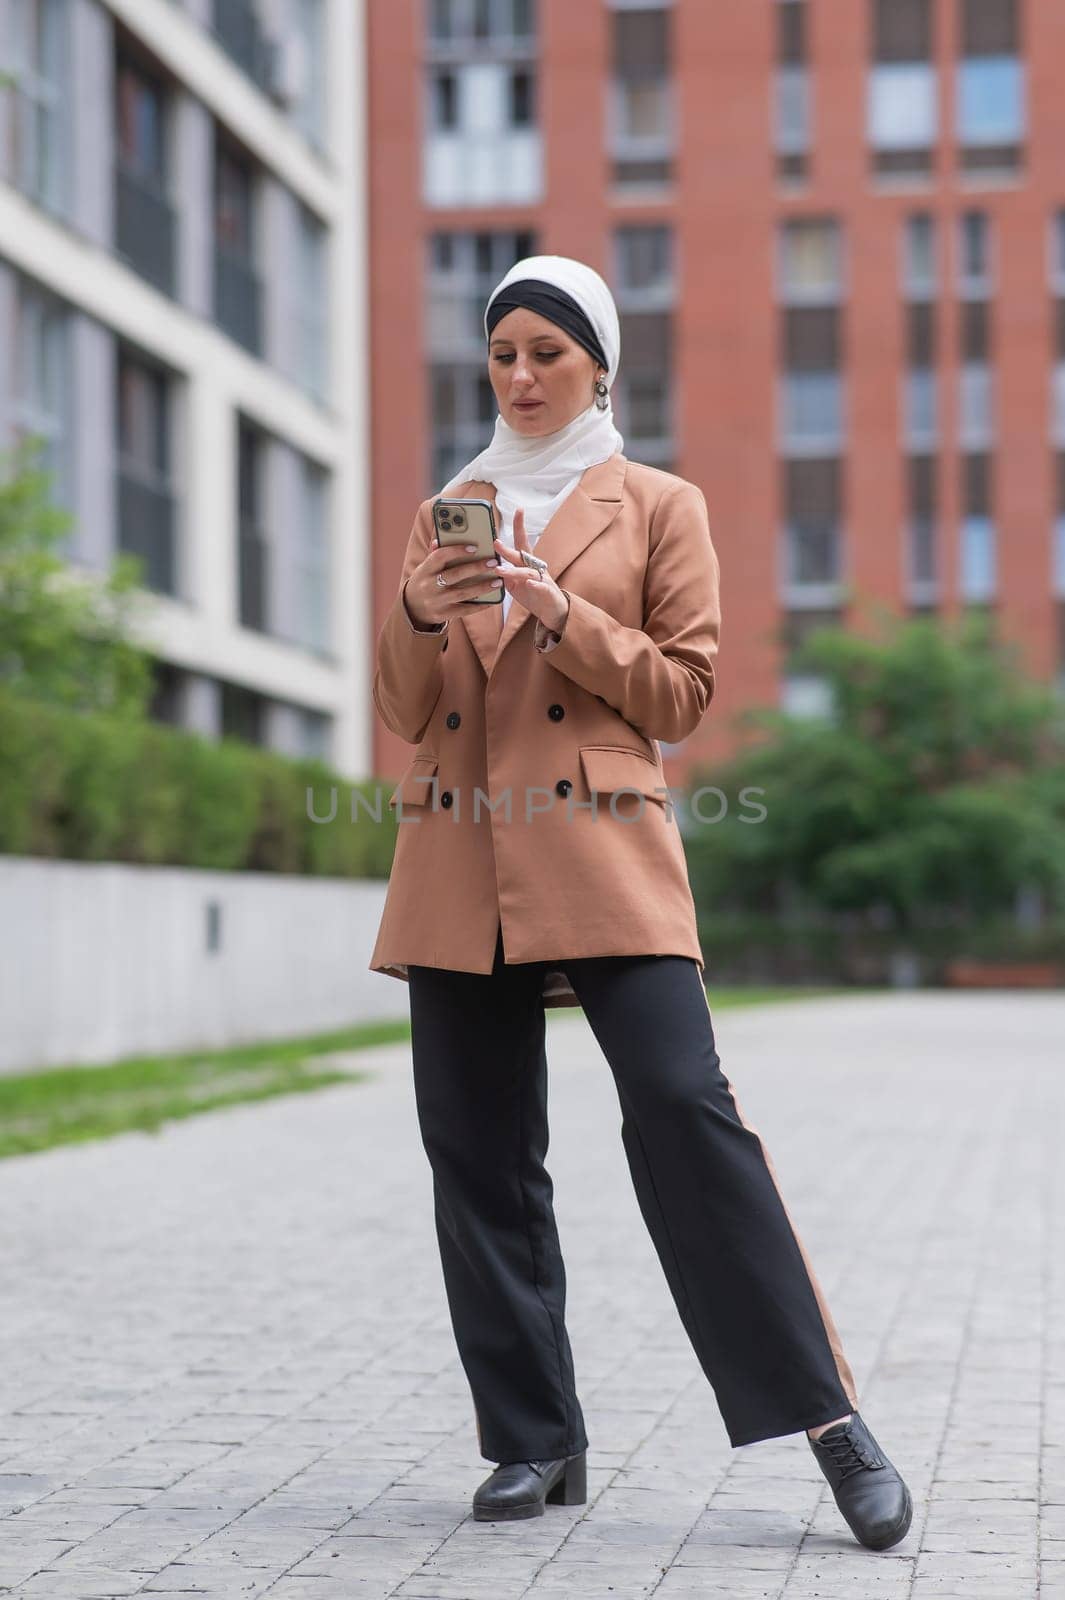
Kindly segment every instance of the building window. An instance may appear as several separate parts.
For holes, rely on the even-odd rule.
[[[241,626],[267,632],[270,624],[270,549],[265,523],[265,476],[270,442],[264,433],[241,415],[238,420],[237,460],[238,587],[238,615]]]
[[[464,45],[474,42],[508,45],[520,41],[530,41],[535,35],[535,0],[428,0],[428,35],[434,45]]]
[[[115,240],[117,251],[148,281],[168,295],[174,292],[175,216],[168,197],[167,96],[162,80],[138,61],[120,52],[117,59],[115,86],[115,133],[116,155],[115,186]]]
[[[1050,218],[1048,246],[1049,254],[1049,279],[1051,288],[1057,295],[1065,297],[1065,207],[1054,212]]]
[[[71,419],[69,412],[72,389],[70,363],[70,315],[63,304],[20,277],[14,298],[15,327],[9,348],[13,351],[12,419],[15,442],[37,441],[40,448],[39,467],[49,474],[53,501],[70,508],[72,504]]]
[[[873,0],[873,55],[877,62],[910,62],[929,59],[931,52],[931,17],[929,0]]]
[[[438,232],[429,239],[427,268],[428,342],[430,361],[430,426],[431,442],[430,483],[435,491],[486,445],[498,413],[487,369],[487,354],[483,317],[487,296],[516,261],[536,253],[536,240],[530,231],[467,233]]]
[[[69,202],[69,166],[67,108],[69,101],[69,13],[66,0],[9,0],[12,98],[10,103],[12,155],[11,170],[20,189],[42,206],[63,214]]]
[[[297,51],[300,64],[298,74],[299,90],[295,97],[293,114],[296,124],[311,143],[321,148],[325,142],[327,98],[326,53],[324,0],[294,0],[291,15],[292,32],[290,48]]]
[[[910,368],[932,368],[935,363],[935,305],[928,301],[916,301],[904,306],[907,335],[907,359]]]
[[[840,460],[835,457],[789,460],[782,462],[782,491],[785,533],[781,577],[783,599],[786,605],[825,603],[824,588],[836,586],[840,580],[841,562],[840,533],[841,517]]]
[[[956,108],[957,114],[956,130],[963,170],[1011,171],[1019,165],[1026,128],[1025,91],[1025,67],[1020,55],[1017,0],[961,0],[961,57],[957,70]]]
[[[1052,586],[1055,597],[1060,600],[1065,600],[1065,451],[1059,450],[1056,460],[1057,470],[1057,513],[1054,530]]]
[[[963,301],[960,308],[961,324],[961,350],[963,363],[982,363],[987,361],[989,356],[989,303],[984,300]]]
[[[1051,415],[1052,435],[1055,443],[1065,445],[1065,357],[1060,355],[1051,372]]]
[[[484,307],[490,292],[515,262],[537,252],[532,232],[434,233],[429,243],[428,282],[428,345],[433,358],[450,357],[459,354],[484,366],[486,355]]]
[[[937,437],[937,388],[935,371],[929,368],[911,368],[904,374],[904,430],[906,443],[909,448],[920,448],[935,444]]]
[[[621,341],[625,356],[613,393],[618,427],[626,438],[626,447],[634,458],[651,465],[661,466],[673,456],[673,318],[670,310],[647,310],[625,309],[624,296],[621,307]]]
[[[938,591],[936,460],[932,455],[913,455],[908,458],[908,562],[906,576],[911,604],[926,604],[936,598]]]
[[[841,298],[842,284],[841,240],[839,225],[832,219],[797,219],[782,223],[779,233],[779,299],[788,304],[815,303],[830,303]]]
[[[621,226],[615,230],[615,283],[618,302],[626,309],[662,309],[673,304],[675,293],[673,247],[673,230],[665,225]]]
[[[626,440],[626,451],[633,458],[650,465],[663,466],[671,460],[674,452],[671,383],[668,356],[664,356],[662,368],[656,372],[622,372],[613,391],[618,426]]]
[[[440,486],[484,447],[493,429],[497,410],[493,391],[487,375],[480,367],[464,365],[433,366],[430,385],[433,446],[432,482]]]
[[[936,254],[936,235],[934,218],[928,213],[917,213],[906,218],[903,233],[903,292],[909,299],[916,300],[930,298],[936,294],[938,277]]]
[[[781,684],[780,709],[792,717],[804,719],[831,720],[835,708],[834,693],[830,681],[816,674],[791,672],[783,678]]]
[[[675,131],[672,72],[672,14],[668,6],[640,9],[613,10],[610,15],[613,34],[613,76],[609,101],[608,147],[613,160],[613,180],[620,185],[661,185],[672,180]]]
[[[266,748],[268,715],[271,702],[266,696],[244,686],[228,682],[221,682],[221,733],[223,738],[233,738],[245,743]]]
[[[180,668],[156,656],[151,662],[152,681],[148,715],[151,720],[175,727],[183,727],[183,715],[185,699],[186,675]]]
[[[428,135],[423,146],[423,194],[430,206],[519,204],[538,202],[542,195],[542,153],[538,128],[536,6],[516,0],[427,0],[425,15],[426,86]]]
[[[780,707],[786,714],[798,718],[832,719],[836,710],[833,686],[830,681],[801,663],[801,654],[812,635],[827,629],[841,629],[842,619],[838,606],[804,603],[797,609],[784,612],[779,634],[784,660],[780,684]]]
[[[529,127],[535,122],[534,95],[535,77],[527,68],[511,70],[510,76],[509,125],[513,127]]]
[[[804,178],[809,148],[809,131],[811,127],[811,89],[807,67],[777,67],[776,84],[776,117],[774,121],[774,144],[777,154],[777,177],[787,179]]]
[[[877,172],[910,174],[927,172],[931,165],[931,151],[937,138],[937,111],[935,70],[929,63],[879,65],[873,68],[870,79],[868,109],[868,140],[874,152],[874,165]]]
[[[994,598],[996,589],[996,546],[994,526],[989,517],[973,515],[963,518],[960,579],[961,596],[966,602],[984,603]]]
[[[211,19],[212,29],[221,47],[240,68],[261,88],[268,92],[272,87],[272,49],[260,22],[255,0],[213,0]]]
[[[327,396],[328,384],[327,362],[329,307],[326,228],[305,205],[297,203],[294,319],[296,330],[296,380],[317,400],[324,402]]]
[[[301,514],[296,536],[298,541],[297,568],[298,589],[296,615],[297,640],[306,648],[325,655],[331,647],[331,631],[329,623],[330,571],[329,550],[329,474],[308,458],[300,458],[300,482]]]
[[[298,730],[299,752],[304,759],[314,759],[328,762],[331,758],[332,726],[332,719],[326,714],[300,707],[298,714]]]
[[[843,413],[842,380],[837,372],[784,373],[782,398],[781,439],[785,450],[796,453],[809,452],[817,454],[837,449],[843,444]]]
[[[262,354],[262,285],[255,267],[255,170],[251,161],[238,147],[226,140],[218,129],[216,136],[214,210],[215,269],[214,283],[215,318],[220,327],[253,354]]]
[[[787,453],[820,455],[835,454],[843,441],[843,396],[840,369],[840,314],[838,305],[842,284],[840,229],[833,219],[795,219],[781,224],[778,234],[778,297],[782,301],[779,435]]]
[[[806,68],[777,68],[774,82],[775,96],[774,139],[778,176],[783,179],[798,179],[806,175],[812,117],[810,77]],[[787,9],[795,7],[792,0]]]
[[[784,364],[789,371],[817,373],[837,369],[840,363],[839,308],[835,306],[784,306],[781,312],[783,328]]]
[[[431,74],[431,93],[430,99],[431,126],[434,130],[451,131],[459,127],[458,94],[458,79],[456,73],[448,68]]]
[[[1016,58],[983,58],[960,63],[958,70],[957,99],[957,137],[962,149],[962,166],[967,169],[998,167],[1010,170],[1018,166],[1021,146],[1025,133],[1024,65]]]
[[[880,174],[910,176],[929,173],[938,130],[937,85],[935,69],[931,60],[931,21],[929,0],[872,0],[872,57],[867,90],[867,135],[874,171]]]
[[[777,0],[777,63],[773,86],[774,100],[773,110],[774,144],[777,160],[777,176],[783,180],[803,179],[806,175],[812,116],[812,86],[807,61],[805,0]]]
[[[118,347],[116,420],[117,494],[120,549],[142,558],[144,586],[168,594],[176,594],[175,551],[175,501],[172,477],[171,378],[161,367],[125,346]]]
[[[959,220],[959,292],[966,297],[984,296],[989,293],[991,268],[990,257],[989,225],[987,213],[970,211],[963,214]]]
[[[165,92],[161,79],[139,63],[120,52],[116,69],[116,144],[119,161],[123,168],[161,189],[166,181]]]
[[[987,362],[975,361],[964,363],[959,370],[958,423],[960,444],[970,447],[987,445],[991,440],[993,433],[993,382],[991,369]]]
[[[971,602],[982,603],[994,597],[996,582],[996,535],[991,505],[990,458],[985,452],[965,454],[961,458],[962,483],[961,487],[962,513],[961,540],[960,585],[962,599]]]
[[[835,584],[838,579],[839,557],[837,528],[789,522],[787,533],[787,559],[786,582],[789,589]]]
[[[903,376],[904,438],[908,449],[925,449],[935,444],[937,432],[937,380],[935,368],[935,305],[930,300],[916,300],[904,305],[907,340],[907,366]]]

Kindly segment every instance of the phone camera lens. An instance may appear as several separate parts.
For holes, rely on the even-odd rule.
[[[455,528],[463,528],[466,524],[464,515],[460,512],[453,513]]]
[[[440,526],[443,531],[450,531],[451,527],[451,522],[442,519]]]

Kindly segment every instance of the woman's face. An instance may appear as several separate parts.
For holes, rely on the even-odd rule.
[[[605,373],[593,357],[560,327],[527,308],[519,307],[506,314],[494,328],[489,345],[489,374],[502,419],[519,433],[530,437],[550,434],[565,426],[594,403],[594,380]]]

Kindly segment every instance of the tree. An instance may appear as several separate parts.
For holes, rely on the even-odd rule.
[[[138,558],[121,554],[102,578],[74,571],[60,552],[71,524],[70,515],[52,503],[50,475],[39,466],[40,443],[32,440],[0,458],[0,688],[55,705],[140,718],[145,714],[152,687],[151,655],[134,642],[132,632],[144,601],[139,591],[141,564]]]
[[[995,643],[978,617],[954,627],[921,620],[897,624],[879,640],[825,628],[810,636],[796,663],[821,674],[830,687],[834,710],[826,719],[800,719],[762,708],[742,720],[762,738],[723,769],[696,777],[732,793],[755,786],[768,815],[759,823],[741,823],[734,811],[722,825],[693,829],[687,842],[693,889],[705,915],[728,910],[819,918],[845,915],[848,922],[908,931],[1012,915],[1020,897],[1035,895],[1048,913],[1065,917],[1065,702],[1053,691],[1024,677],[1015,650]]]

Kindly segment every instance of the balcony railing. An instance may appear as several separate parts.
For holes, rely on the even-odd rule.
[[[268,625],[268,580],[269,548],[266,540],[257,528],[246,523],[241,526],[238,540],[239,612],[241,625],[266,632]]]
[[[153,183],[124,166],[118,166],[115,173],[115,237],[118,251],[143,278],[168,295],[174,294],[176,225],[174,210]]]
[[[214,278],[214,302],[215,320],[220,327],[254,355],[262,355],[262,284],[248,260],[216,244]]]
[[[147,482],[131,468],[120,465],[117,472],[119,546],[122,551],[141,557],[143,561],[142,584],[149,589],[168,594],[175,594],[175,504],[173,494],[166,488]]]
[[[213,0],[213,31],[223,49],[261,88],[268,90],[272,76],[272,47],[260,25],[251,0]]]

